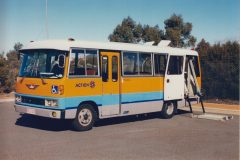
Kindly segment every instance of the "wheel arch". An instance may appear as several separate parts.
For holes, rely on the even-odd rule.
[[[176,99],[178,100],[171,100],[163,101],[163,106],[165,103],[169,103],[170,102],[175,104],[177,108],[178,106],[178,102],[181,100]]]

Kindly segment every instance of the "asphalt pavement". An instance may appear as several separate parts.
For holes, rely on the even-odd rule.
[[[56,120],[28,115],[21,115],[15,112],[13,106],[13,102],[0,102],[0,159],[4,160],[13,159],[24,160],[45,159],[58,160],[75,159],[106,160],[110,159],[119,160],[131,159],[146,160],[233,160],[239,160],[239,116],[234,115],[234,119],[226,122],[201,119],[191,118],[186,111],[180,111],[178,115],[168,120],[159,118],[159,114],[155,113],[151,114],[118,118],[113,118],[99,121],[92,130],[85,132],[77,132],[72,130],[71,121],[61,120]]]

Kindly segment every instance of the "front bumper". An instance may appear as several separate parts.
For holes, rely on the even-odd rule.
[[[75,118],[77,109],[62,110],[58,110],[48,109],[32,107],[28,106],[15,104],[14,107],[16,112],[29,114],[34,115],[45,117],[57,119],[73,119]]]

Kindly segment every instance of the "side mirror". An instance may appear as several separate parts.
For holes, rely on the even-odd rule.
[[[23,53],[22,53],[18,51],[17,54],[18,61],[19,59],[20,61],[23,57]]]
[[[65,64],[65,55],[61,54],[58,56],[59,64],[60,69],[61,68],[64,68]]]
[[[20,60],[20,52],[18,50],[17,55],[18,60]]]

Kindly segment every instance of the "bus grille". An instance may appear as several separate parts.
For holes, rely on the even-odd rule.
[[[45,105],[45,100],[40,98],[36,98],[30,97],[22,96],[22,103],[26,103],[38,105]]]

